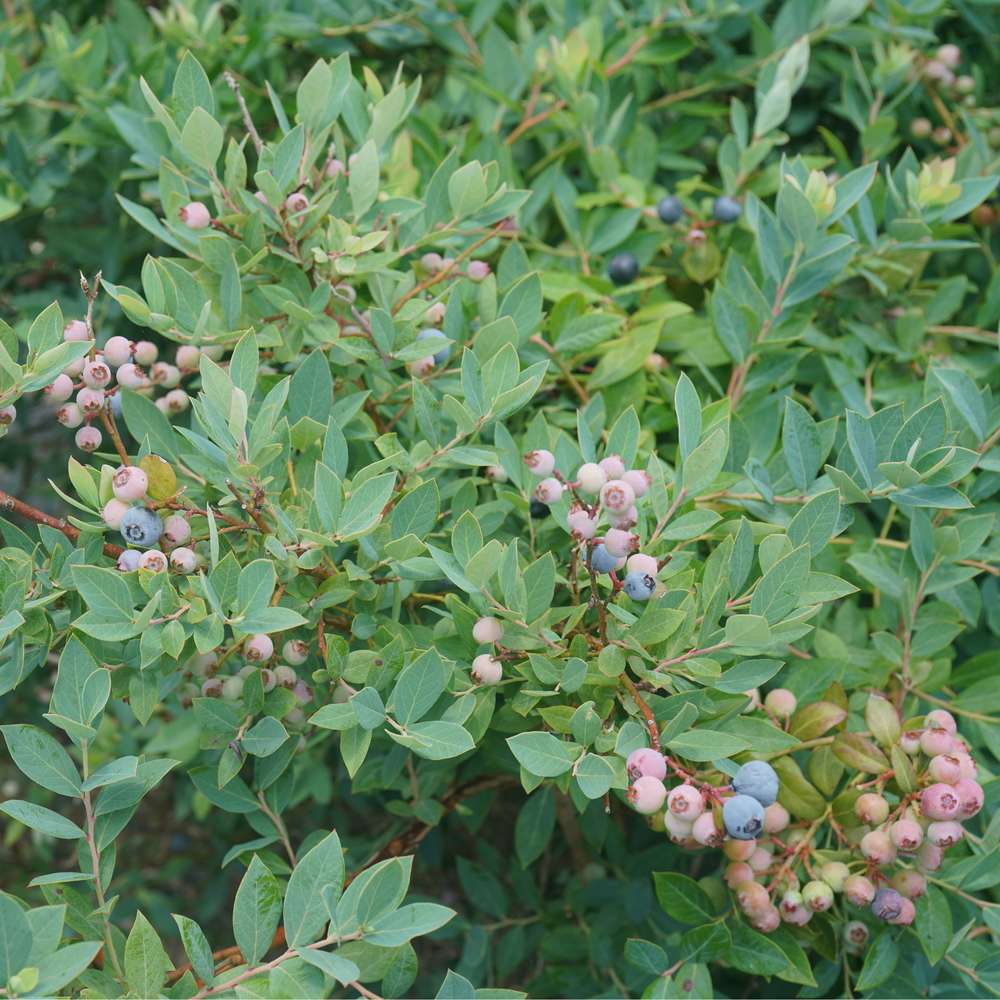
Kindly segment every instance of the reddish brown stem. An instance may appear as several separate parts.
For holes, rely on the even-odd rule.
[[[77,528],[69,524],[65,520],[56,518],[41,511],[1,490],[0,491],[0,509],[13,512],[37,524],[43,524],[61,532],[72,541],[77,541],[81,533]],[[124,550],[120,547],[109,543],[104,543],[103,548],[104,554],[116,559]]]

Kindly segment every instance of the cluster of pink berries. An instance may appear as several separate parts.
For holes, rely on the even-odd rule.
[[[501,682],[503,674],[501,660],[493,651],[477,655],[472,662],[471,677],[480,684],[493,686]],[[473,637],[477,643],[494,647],[501,641],[503,634],[502,623],[493,616],[485,616],[478,619],[472,630]]]
[[[217,359],[222,356],[222,347],[183,345],[176,350],[175,364],[158,361],[158,347],[150,341],[131,341],[122,336],[112,336],[100,350],[94,344],[89,354],[67,366],[43,391],[47,399],[58,406],[55,417],[62,426],[76,429],[75,442],[82,451],[93,452],[102,445],[102,435],[95,422],[106,408],[113,416],[119,416],[121,403],[120,389],[128,389],[152,396],[157,388],[167,391],[155,401],[155,405],[168,416],[184,412],[190,405],[188,394],[180,385],[183,378],[197,371],[201,352]],[[73,319],[64,326],[64,340],[81,342],[94,340],[86,322]]]
[[[620,456],[610,455],[597,462],[587,462],[579,467],[573,480],[568,481],[556,471],[554,455],[549,450],[539,449],[526,454],[523,459],[530,471],[541,479],[533,494],[536,501],[548,505],[558,502],[567,490],[572,493],[574,500],[567,515],[566,523],[571,536],[587,548],[587,564],[596,572],[609,574],[615,591],[622,590],[636,601],[647,601],[656,592],[659,563],[654,557],[638,552],[640,537],[630,530],[638,523],[637,502],[647,494],[652,481],[645,471],[626,468]],[[602,536],[598,537],[602,516],[607,518],[608,526]],[[624,567],[627,572],[621,581],[616,573]]]

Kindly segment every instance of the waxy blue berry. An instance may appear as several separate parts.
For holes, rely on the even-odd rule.
[[[764,826],[764,809],[760,802],[756,799],[744,794],[737,794],[725,800],[723,807],[723,819],[728,835],[737,840],[754,840],[762,833]]]
[[[739,219],[742,213],[742,206],[739,202],[732,198],[727,196],[723,196],[716,199],[713,205],[713,218],[720,223],[731,223]]]
[[[764,761],[754,760],[742,765],[733,780],[732,785],[734,790],[739,794],[754,798],[763,806],[768,806],[777,800],[779,785],[779,779],[771,765]]]
[[[609,573],[614,570],[618,562],[618,558],[608,552],[604,545],[599,545],[593,547],[590,559],[590,563],[593,569],[599,573]]]
[[[149,548],[157,543],[162,533],[163,527],[162,522],[157,514],[143,506],[137,506],[129,509],[122,517],[120,525],[120,532],[125,541],[130,545],[145,548]]]
[[[616,285],[627,285],[635,280],[639,272],[639,262],[633,253],[623,252],[614,256],[608,264],[608,274],[612,282]]]
[[[656,580],[648,574],[636,571],[630,571],[624,579],[623,588],[627,596],[637,601],[646,601],[653,595],[656,585]]]
[[[679,221],[683,217],[684,211],[683,206],[679,198],[672,195],[668,195],[660,200],[656,207],[658,217],[664,224],[673,224]]]

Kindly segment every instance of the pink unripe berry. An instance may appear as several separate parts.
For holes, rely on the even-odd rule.
[[[655,579],[659,569],[657,559],[651,556],[640,553],[635,553],[628,558],[626,567],[629,572],[637,572],[651,576]]]
[[[164,520],[164,525],[162,539],[168,544],[174,546],[184,545],[191,538],[191,530],[189,522],[182,515],[172,515]]]
[[[557,479],[551,478],[541,480],[534,492],[534,497],[541,502],[547,504],[552,504],[558,501],[562,494],[564,489],[563,484]]]
[[[75,379],[75,378],[79,377],[87,360],[87,357],[81,357],[70,363],[63,368],[63,373]]]
[[[633,488],[626,482],[620,479],[612,479],[603,486],[600,492],[600,500],[602,507],[612,512],[622,513],[626,511],[634,504],[635,496]]]
[[[274,650],[273,642],[268,634],[258,633],[249,638],[244,645],[244,655],[247,660],[253,662],[262,662],[270,659],[273,654]]]
[[[150,379],[153,384],[158,385],[164,388],[175,388],[179,383],[181,378],[181,374],[178,368],[171,364],[164,362],[157,362],[150,368]]]
[[[669,793],[667,800],[668,808],[671,813],[692,823],[698,817],[705,811],[705,804],[702,794],[692,785],[685,783],[673,788]]]
[[[686,818],[677,816],[668,809],[663,818],[665,830],[673,843],[680,845],[686,844],[692,837],[693,823]]]
[[[916,915],[915,907],[912,901],[906,897],[902,897],[899,914],[895,917],[890,919],[888,922],[895,925],[908,925],[912,923]]]
[[[434,356],[427,356],[423,358],[413,360],[407,363],[407,369],[410,374],[419,378],[423,377],[433,371],[435,365]]]
[[[916,858],[916,862],[923,871],[935,871],[940,868],[943,860],[943,853],[942,848],[926,839],[917,853]]]
[[[16,408],[12,405],[8,405],[0,408],[0,426],[10,426],[16,418]]]
[[[175,357],[175,361],[178,368],[185,371],[198,369],[201,352],[197,346],[191,345],[182,345],[177,348]]]
[[[168,412],[172,414],[180,413],[188,409],[190,402],[188,395],[185,390],[178,388],[170,391],[163,398]]]
[[[765,808],[764,813],[764,829],[766,833],[776,834],[781,832],[788,827],[790,820],[790,816],[786,808],[778,802],[775,802]]]
[[[116,372],[116,380],[119,385],[125,388],[132,389],[138,389],[147,384],[147,378],[144,372],[135,363],[127,363],[120,366]]]
[[[627,530],[635,526],[638,522],[638,514],[636,506],[633,505],[625,511],[618,514],[608,511],[608,519],[611,527],[623,530]]]
[[[940,46],[937,50],[936,55],[937,60],[948,68],[953,69],[957,68],[961,61],[961,49],[955,44],[948,43]]]
[[[641,777],[647,776],[654,777],[662,781],[666,776],[667,767],[665,759],[662,754],[652,748],[642,747],[634,750],[627,756],[626,767],[630,780],[636,780]]]
[[[138,500],[145,496],[148,486],[148,478],[145,472],[137,466],[123,466],[117,469],[112,479],[112,489],[115,496],[118,500],[129,501]]]
[[[797,890],[788,890],[782,896],[779,908],[782,919],[788,923],[800,926],[808,922],[812,915],[812,911],[805,906],[802,893]]]
[[[978,772],[978,766],[970,755],[964,751],[957,750],[951,755],[958,759],[961,771],[960,778],[976,779]]]
[[[567,526],[572,536],[579,540],[589,540],[595,536],[598,526],[599,518],[582,507],[576,506],[567,514]]]
[[[953,820],[933,822],[927,828],[927,838],[934,845],[941,848],[946,848],[959,842],[964,837],[964,830],[960,823]]]
[[[535,475],[542,478],[550,476],[555,467],[555,457],[550,451],[543,449],[538,449],[529,452],[524,455],[524,462],[528,469]]]
[[[205,680],[201,686],[201,692],[203,697],[218,698],[222,697],[223,684],[222,680],[218,678],[213,677]]]
[[[770,897],[766,888],[756,881],[749,880],[734,887],[738,904],[741,910],[749,916],[762,912],[771,906]]]
[[[500,621],[494,617],[490,616],[484,616],[477,620],[473,627],[472,634],[476,642],[481,643],[498,643],[502,637],[502,626]]]
[[[890,885],[903,896],[909,899],[918,899],[926,893],[926,879],[918,872],[906,869],[901,869],[894,874],[890,881]]]
[[[139,568],[150,572],[157,573],[165,571],[168,565],[166,556],[160,551],[151,549],[144,552],[141,556],[139,562]]]
[[[635,809],[642,814],[649,815],[662,809],[667,795],[666,787],[661,780],[650,775],[646,775],[637,779],[628,790],[627,796]]]
[[[612,528],[606,534],[604,538],[604,545],[609,553],[619,558],[624,557],[635,551],[639,543],[639,537],[632,533]]]
[[[125,513],[129,509],[129,505],[117,499],[111,498],[104,506],[102,510],[102,518],[105,524],[109,527],[116,530],[120,527],[122,519]]]
[[[925,723],[928,728],[935,729],[944,729],[954,736],[957,732],[957,724],[953,715],[949,712],[943,709],[935,709],[928,713],[925,718]]]
[[[200,230],[208,227],[211,222],[211,214],[208,208],[203,203],[195,201],[188,204],[179,209],[178,215],[182,223],[192,230]]]
[[[625,471],[625,466],[620,456],[615,453],[604,458],[598,463],[605,472],[607,479],[617,479],[623,476]]]
[[[447,308],[443,302],[435,302],[429,306],[425,313],[424,318],[427,323],[434,325],[438,325],[443,322]],[[442,261],[442,269],[448,266],[448,260]]]
[[[921,736],[920,741],[921,750],[928,756],[932,757],[936,755],[950,753],[954,748],[954,736],[944,728],[933,728],[925,729]]]
[[[307,196],[301,192],[295,192],[287,197],[285,201],[285,209],[290,214],[295,214],[305,211],[309,206],[309,200]]]
[[[82,378],[86,386],[93,389],[100,389],[110,384],[112,376],[109,367],[101,362],[93,361],[86,364],[82,373]]]
[[[270,693],[277,686],[277,681],[274,672],[267,668],[261,668],[260,673],[261,680],[264,693]]]
[[[732,861],[748,861],[756,849],[757,844],[755,840],[743,840],[727,839],[724,843],[722,849],[725,856]]]
[[[289,666],[285,664],[280,664],[274,668],[274,673],[278,684],[287,689],[293,689],[298,680],[298,677],[295,671]],[[336,703],[336,694],[334,700]]]
[[[485,476],[492,481],[499,483],[504,483],[508,481],[508,476],[506,471],[502,466],[492,465],[485,468]]]
[[[873,793],[863,793],[855,803],[855,813],[861,822],[870,825],[878,825],[885,821],[889,812],[889,803],[880,795]]]
[[[73,380],[67,375],[61,372],[53,381],[50,385],[45,387],[44,392],[48,400],[54,403],[59,403],[68,400],[72,394],[73,390]]]
[[[939,782],[929,786],[922,791],[920,802],[921,815],[927,819],[942,821],[950,820],[958,816],[961,808],[961,801],[954,787],[945,783]]]
[[[86,322],[79,320],[71,320],[64,325],[63,334],[64,340],[68,342],[76,342],[85,341],[90,339],[89,331]]]
[[[473,281],[478,282],[484,280],[490,273],[490,266],[487,262],[479,260],[471,260],[467,266],[466,274]]]
[[[333,158],[328,160],[325,169],[325,173],[328,178],[334,178],[347,172],[344,164],[340,159]]]
[[[754,872],[759,874],[765,872],[771,865],[773,861],[773,852],[769,850],[767,845],[758,844],[749,858],[747,863]]]
[[[583,493],[594,494],[598,493],[607,480],[606,474],[599,464],[593,463],[585,463],[577,469],[576,478],[578,487]]]
[[[924,66],[924,73],[928,78],[942,83],[948,87],[954,82],[954,74],[950,68],[942,62],[938,60],[930,60]]]
[[[900,851],[909,854],[914,853],[919,847],[923,840],[923,831],[918,823],[909,819],[900,819],[889,826],[889,835],[892,842]]]
[[[692,828],[692,836],[700,845],[717,848],[724,842],[724,833],[716,824],[712,811],[703,811],[694,821]]]
[[[754,874],[752,870],[745,862],[731,862],[724,870],[723,877],[727,884],[731,889],[745,882],[752,883],[754,879]]]
[[[486,685],[494,685],[499,683],[502,678],[502,664],[500,660],[489,654],[480,654],[472,661],[471,675],[478,683]]]
[[[961,779],[962,773],[961,762],[958,757],[952,754],[942,754],[934,757],[928,762],[928,775],[936,781],[954,785]]]
[[[184,546],[180,546],[172,551],[170,555],[170,565],[177,571],[184,574],[193,573],[197,566],[197,557],[194,551]]]
[[[899,741],[901,749],[906,753],[910,755],[916,755],[920,750],[920,741],[922,733],[920,730],[909,730],[901,733]]]
[[[979,813],[983,806],[984,800],[984,790],[978,782],[969,778],[962,778],[954,785],[954,790],[960,801],[960,806],[958,818],[967,819],[972,817]]]
[[[86,452],[94,452],[101,444],[102,440],[102,436],[99,430],[90,424],[79,428],[75,436],[75,442],[77,447]]]
[[[309,647],[307,643],[300,639],[290,639],[283,644],[282,651],[282,656],[289,664],[296,665],[300,665],[305,662],[308,657],[309,651]]]
[[[57,410],[56,415],[57,421],[62,425],[69,428],[77,427],[83,422],[83,413],[77,403],[66,403]]]
[[[436,252],[428,252],[423,254],[420,261],[423,268],[431,274],[436,274],[441,270],[443,262],[442,256]]]
[[[766,709],[779,718],[785,719],[790,717],[795,712],[797,705],[796,696],[789,690],[779,687],[768,692],[764,700],[764,705]]]
[[[626,482],[631,487],[636,498],[641,498],[647,493],[651,483],[651,478],[645,471],[639,470],[627,470],[621,477],[622,481]]]
[[[859,845],[861,852],[865,858],[879,865],[887,864],[895,859],[896,850],[888,834],[881,830],[873,830],[863,836]]]
[[[86,414],[94,414],[99,412],[104,405],[105,394],[103,389],[83,388],[77,394],[76,401],[82,412]]]
[[[773,906],[770,906],[765,909],[755,914],[751,918],[751,922],[756,929],[762,933],[770,933],[776,930],[779,926],[781,921],[780,914],[777,908]]]
[[[824,912],[832,907],[834,900],[834,893],[832,889],[826,882],[819,880],[813,880],[806,883],[802,890],[802,898],[805,905],[814,912]]]
[[[110,338],[104,346],[103,351],[105,357],[108,363],[116,367],[128,363],[132,356],[132,343],[125,337],[116,335]]]
[[[865,907],[873,902],[876,892],[875,887],[871,880],[864,876],[855,874],[850,876],[844,881],[843,890],[845,896],[854,906]]]
[[[158,348],[153,342],[145,340],[140,340],[133,345],[133,355],[137,364],[147,366],[151,365],[157,360],[158,354]]]

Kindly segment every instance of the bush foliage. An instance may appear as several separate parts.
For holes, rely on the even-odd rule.
[[[0,455],[7,454],[0,504],[0,712],[4,874],[0,905],[0,988],[5,996],[373,996],[1000,996],[997,783],[1000,414],[991,392],[998,376],[996,13],[987,5],[789,0],[781,5],[504,2],[137,5],[120,0],[92,16],[41,2],[16,6],[1,28],[0,275]],[[27,456],[49,483],[18,482],[12,465]]]

